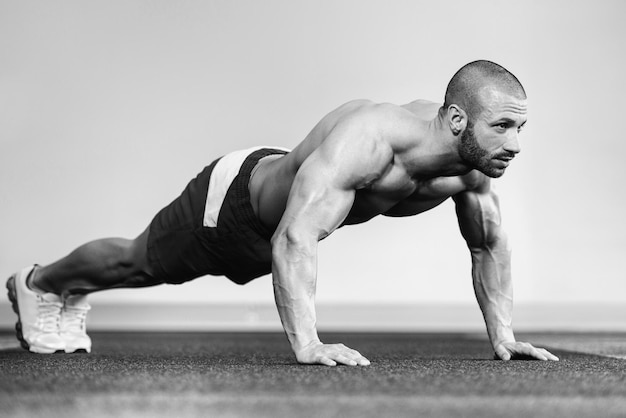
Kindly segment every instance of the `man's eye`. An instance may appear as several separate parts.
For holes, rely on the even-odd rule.
[[[505,123],[502,123],[497,125],[498,127],[498,128],[506,130],[508,127],[509,126]]]

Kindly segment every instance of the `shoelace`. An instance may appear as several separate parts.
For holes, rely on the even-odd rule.
[[[90,307],[77,308],[79,307],[68,307],[66,306],[63,311],[63,331],[81,332],[85,332],[86,326],[86,318],[89,308]]]
[[[39,326],[43,332],[50,333],[58,333],[60,329],[60,315],[61,307],[59,303],[51,302],[46,300],[40,295],[38,295],[38,316]]]

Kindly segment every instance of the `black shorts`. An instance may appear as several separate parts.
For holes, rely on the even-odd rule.
[[[194,179],[189,183],[181,195],[157,214],[149,226],[148,248],[147,255],[149,264],[156,279],[169,283],[181,283],[205,275],[224,275],[236,283],[245,284],[253,279],[271,272],[271,249],[270,240],[272,232],[263,226],[254,213],[251,205],[248,184],[253,169],[262,157],[277,154],[287,154],[286,150],[262,148],[252,151],[246,156],[230,185],[220,185],[227,190],[217,216],[216,225],[206,226],[205,208],[211,203],[206,200],[212,173],[219,161],[227,156],[222,157],[208,166]],[[217,176],[214,181],[220,181]],[[223,171],[220,166],[219,174]]]

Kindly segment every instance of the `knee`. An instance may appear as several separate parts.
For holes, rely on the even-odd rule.
[[[118,243],[118,255],[114,261],[115,265],[110,267],[118,271],[118,275],[123,278],[123,285],[127,287],[140,287],[151,286],[163,283],[163,281],[155,278],[149,264],[147,256],[147,242],[141,236],[136,239]]]
[[[137,269],[142,263],[133,241],[125,239],[110,239],[105,242],[109,247],[102,252],[105,255],[104,260],[108,269],[117,271],[122,275],[130,273]]]

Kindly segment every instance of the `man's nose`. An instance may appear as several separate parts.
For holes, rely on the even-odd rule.
[[[517,132],[515,133],[509,137],[508,141],[504,144],[503,148],[508,152],[516,154],[520,152],[521,150],[519,143]]]

